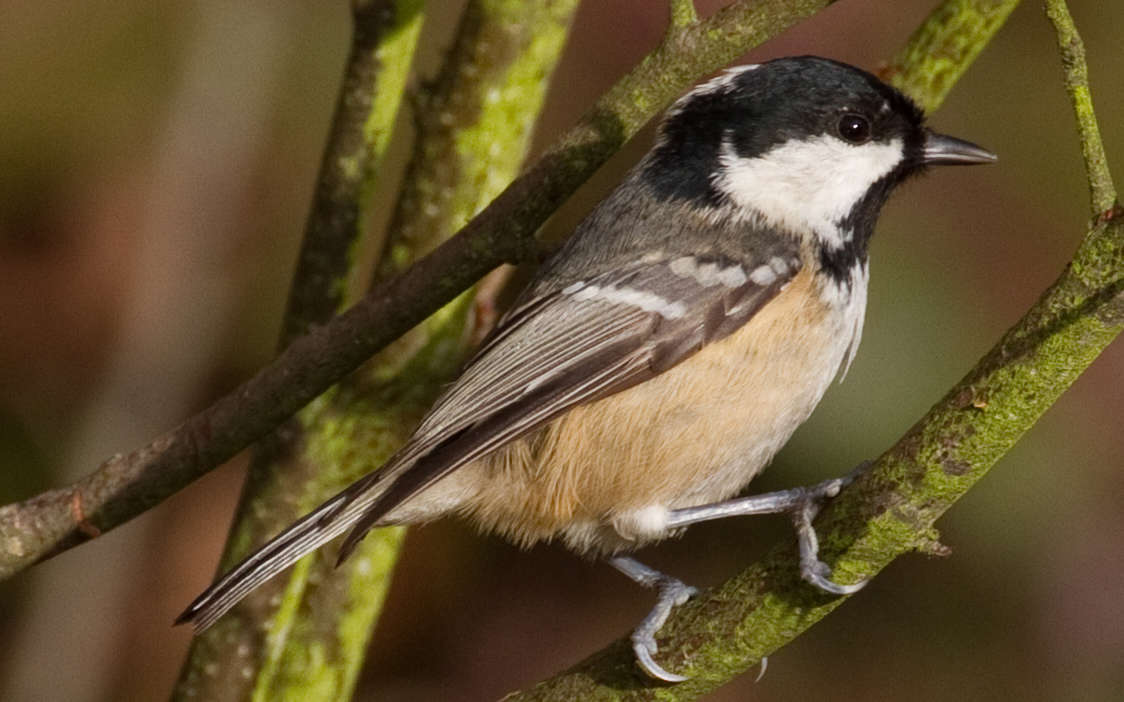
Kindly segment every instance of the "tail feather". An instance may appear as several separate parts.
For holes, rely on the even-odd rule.
[[[254,589],[307,554],[346,531],[362,519],[361,530],[344,544],[339,558],[341,562],[354,548],[359,539],[385,515],[431,482],[411,482],[410,490],[389,491],[418,459],[432,449],[435,442],[415,441],[410,443],[378,470],[357,481],[296,522],[223,575],[193,601],[175,620],[175,625],[191,623],[196,634],[204,631]],[[464,458],[452,463],[450,470],[464,463]]]
[[[190,622],[196,635],[205,630],[255,588],[305,555],[347,530],[378,498],[381,490],[368,489],[357,494],[350,487],[329,500],[288,528],[222,576],[194,600],[175,620],[176,625]]]

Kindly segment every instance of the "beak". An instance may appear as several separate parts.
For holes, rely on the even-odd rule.
[[[993,163],[997,161],[997,155],[973,143],[927,130],[925,141],[922,148],[922,162],[926,165],[967,165]]]

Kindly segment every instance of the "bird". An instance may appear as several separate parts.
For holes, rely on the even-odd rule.
[[[818,555],[812,516],[854,476],[762,495],[737,497],[810,415],[833,380],[844,375],[856,354],[864,323],[869,273],[868,247],[881,208],[897,185],[935,165],[989,164],[998,157],[978,145],[930,130],[921,109],[906,95],[862,69],[823,57],[797,56],[730,68],[675,100],[660,123],[652,147],[545,262],[398,452],[380,467],[329,499],[217,579],[176,620],[202,632],[260,583],[346,531],[338,553],[341,563],[372,527],[421,523],[447,516],[462,517],[521,546],[556,540],[582,556],[606,560],[630,579],[657,592],[657,604],[631,634],[632,647],[641,670],[656,680],[676,682],[687,679],[658,665],[656,635],[671,611],[695,593],[693,588],[636,560],[629,554],[701,521],[757,513],[790,513],[797,528],[803,580],[837,596],[855,592],[866,582],[838,584]]]

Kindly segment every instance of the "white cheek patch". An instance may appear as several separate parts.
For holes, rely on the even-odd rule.
[[[801,233],[810,231],[816,233],[824,244],[836,248],[842,247],[851,236],[851,232],[840,231],[837,225],[866,193],[871,185],[891,172],[903,160],[903,142],[897,138],[885,143],[871,142],[856,146],[827,134],[818,137],[785,143],[757,157],[747,158],[739,156],[728,139],[723,142],[720,155],[721,167],[714,179],[714,185],[737,205],[755,211],[767,222]]]

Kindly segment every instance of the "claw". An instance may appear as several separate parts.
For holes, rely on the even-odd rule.
[[[842,596],[856,593],[868,583],[867,578],[853,584],[845,585],[834,582],[831,578],[831,568],[818,558],[819,545],[817,536],[811,522],[821,509],[821,503],[816,496],[809,496],[793,514],[793,521],[797,533],[800,556],[800,571],[802,579],[821,590],[830,594]]]
[[[801,573],[802,579],[821,590],[834,595],[849,595],[858,592],[868,583],[870,579],[864,579],[852,584],[846,585],[837,583],[830,579],[831,571],[830,567],[822,561],[815,560],[813,566],[806,567],[802,558],[801,567]]]
[[[832,581],[830,567],[818,558],[818,539],[812,524],[824,501],[833,497],[870,467],[871,462],[864,462],[843,477],[825,481],[807,488],[796,488],[709,504],[672,510],[668,516],[667,525],[668,529],[678,529],[698,522],[738,515],[781,513],[791,514],[798,538],[801,576],[809,584],[833,595],[850,595],[862,589],[869,580],[864,580],[846,586]],[[671,578],[628,557],[619,556],[610,559],[609,563],[641,586],[658,589],[658,602],[633,633],[631,639],[638,666],[653,679],[671,683],[681,682],[689,678],[665,670],[652,659],[658,651],[655,635],[666,621],[672,609],[686,602],[696,591],[675,578]],[[767,662],[762,659],[762,675]]]
[[[670,683],[684,682],[690,678],[668,671],[655,662],[652,656],[658,649],[653,638],[649,637],[649,641],[643,641],[634,634],[632,638],[633,644],[633,650],[639,666],[646,674],[654,679]]]
[[[610,560],[611,564],[627,576],[642,586],[656,588],[658,593],[657,603],[631,634],[631,640],[638,665],[645,673],[654,679],[670,683],[683,682],[689,678],[668,671],[655,662],[653,657],[659,650],[654,635],[661,629],[673,609],[685,603],[697,593],[697,589],[688,585],[677,579],[661,573],[627,557],[618,557]]]

